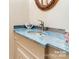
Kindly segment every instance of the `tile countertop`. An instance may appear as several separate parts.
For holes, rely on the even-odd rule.
[[[14,31],[18,34],[22,35],[24,37],[29,38],[29,40],[33,40],[38,43],[45,47],[47,45],[49,45],[56,48],[60,49],[64,51],[69,52],[69,47],[67,43],[65,42],[64,38],[64,34],[58,33],[57,32],[45,31],[45,34],[49,36],[44,36],[36,35],[29,33],[28,34],[28,29],[24,28],[15,28]],[[32,31],[38,31],[38,29],[29,29]]]

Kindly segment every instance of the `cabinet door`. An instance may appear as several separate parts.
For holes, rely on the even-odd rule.
[[[32,55],[27,51],[23,48],[16,44],[16,55],[15,59],[35,59],[33,55]]]
[[[45,47],[44,47],[38,43],[34,41],[29,39],[17,34],[16,32],[15,35],[15,41],[16,43],[14,44],[17,44],[23,48],[26,52],[26,55],[28,52],[29,55],[27,56],[31,55],[32,58],[30,58],[33,59],[33,58],[36,59],[45,59]],[[15,51],[15,53],[16,53],[16,52]]]
[[[57,48],[48,47],[47,50],[46,54],[47,52],[47,59],[69,59],[69,54],[68,53]]]
[[[25,54],[20,48],[17,48],[16,55],[16,59],[31,59],[26,55]]]

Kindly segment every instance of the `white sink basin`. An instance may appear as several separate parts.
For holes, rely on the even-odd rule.
[[[42,36],[47,36],[44,32],[40,31],[29,31],[28,33],[35,35]]]

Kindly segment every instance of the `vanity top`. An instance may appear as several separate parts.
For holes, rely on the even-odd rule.
[[[29,40],[32,40],[40,44],[45,47],[48,45],[52,47],[54,47],[60,49],[64,51],[69,52],[68,42],[67,44],[64,39],[64,34],[59,33],[50,31],[44,31],[43,34],[45,35],[40,35],[27,32],[30,30],[31,31],[41,31],[38,29],[34,29],[20,28],[15,28],[14,31],[18,34],[26,38],[29,38]]]

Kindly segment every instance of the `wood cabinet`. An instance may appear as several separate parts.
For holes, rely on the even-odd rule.
[[[47,59],[69,59],[69,54],[66,52],[60,49],[53,47],[49,46],[45,49],[47,50],[46,55],[47,55]]]
[[[63,54],[64,53],[59,54],[59,53],[61,50],[57,48],[51,47],[49,46],[45,47],[42,45],[32,40],[22,36],[16,33],[13,34],[15,34],[14,38],[15,36],[14,42],[15,40],[15,52],[14,56],[15,54],[15,59],[69,59],[68,54],[67,53]],[[62,55],[63,55],[63,56],[62,57]]]
[[[17,59],[35,59],[35,57],[29,53],[29,52],[19,45],[17,43],[16,48],[16,56],[15,54],[16,58]]]
[[[15,36],[15,59],[45,59],[45,47],[36,42],[22,36],[15,33],[14,32]]]

